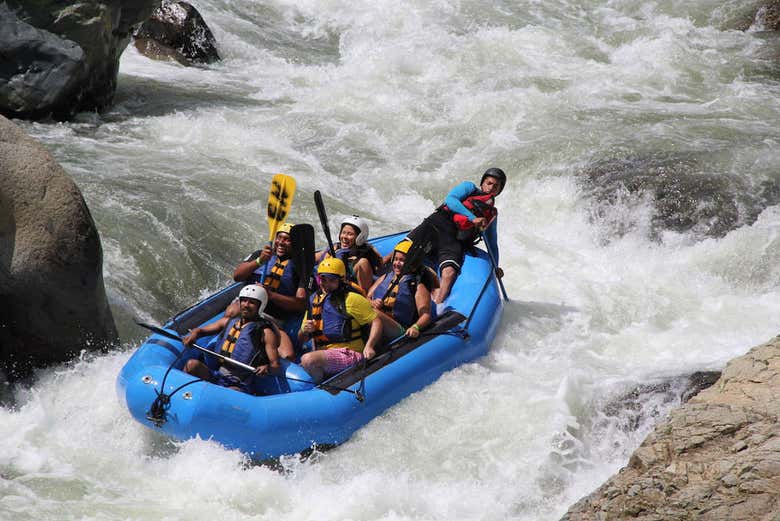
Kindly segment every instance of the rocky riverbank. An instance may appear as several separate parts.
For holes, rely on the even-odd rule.
[[[698,520],[703,521],[774,521],[780,518],[780,440],[777,427],[780,410],[780,336],[729,362],[717,383],[692,398],[662,421],[634,453],[623,469],[595,491],[572,506],[561,521],[639,520],[644,521]]]

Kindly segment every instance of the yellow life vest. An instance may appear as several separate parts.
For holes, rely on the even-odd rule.
[[[230,357],[234,351],[236,342],[240,336],[241,330],[246,323],[242,320],[235,320],[220,349],[220,353],[224,356]]]
[[[274,290],[278,290],[286,267],[290,259],[289,258],[281,262],[277,256],[277,258],[275,263],[263,282],[264,286]]]
[[[389,292],[383,297],[381,301],[382,311],[391,315],[396,302],[399,289],[400,277],[401,279],[402,275],[398,274],[391,280],[389,284],[391,288]]]

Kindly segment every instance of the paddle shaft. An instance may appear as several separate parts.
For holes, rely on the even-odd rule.
[[[236,360],[231,359],[213,351],[196,344],[192,344],[188,347],[193,347],[200,351],[218,358],[223,361],[243,369],[254,372],[256,368]],[[163,336],[176,340],[183,341],[181,337],[162,328],[150,324],[139,322],[135,322],[139,325]],[[349,389],[324,384],[320,384],[307,380],[299,379],[282,375],[278,375],[288,380],[297,382],[310,384],[316,386],[325,388],[325,387],[340,391],[346,391],[355,394],[355,392]],[[277,376],[275,375],[258,375],[261,376]]]
[[[493,271],[494,275],[498,267],[494,257],[491,251],[484,232],[480,233],[485,244],[485,248],[489,257]],[[496,276],[502,294],[505,301],[509,301],[509,299],[501,278]]]
[[[335,258],[335,250],[334,250],[325,209],[321,194],[319,190],[314,192],[314,197],[315,203],[320,220],[327,243],[330,255]]]
[[[193,343],[191,346],[205,353],[216,357],[223,361],[249,371],[254,372],[256,368],[238,361],[226,357],[208,349]],[[316,386],[332,388],[341,391],[353,392],[351,390],[344,388],[320,384],[316,384],[315,382],[282,375],[277,375],[267,374],[265,375],[257,375],[259,376],[272,377],[279,376],[291,381],[310,384]]]

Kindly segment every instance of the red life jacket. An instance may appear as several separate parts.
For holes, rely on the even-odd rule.
[[[462,201],[463,205],[473,213],[477,217],[484,217],[489,226],[497,216],[498,212],[494,205],[495,200],[493,195],[478,190]],[[472,221],[466,216],[452,211],[445,205],[440,206],[450,217],[455,224],[457,229],[457,239],[461,241],[470,240],[474,240],[478,237],[478,233],[474,226]]]

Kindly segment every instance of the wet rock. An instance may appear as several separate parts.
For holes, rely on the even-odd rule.
[[[617,422],[625,432],[637,431],[641,425],[658,418],[670,407],[677,403],[684,403],[704,389],[714,384],[722,374],[717,371],[706,371],[684,376],[676,377],[657,382],[639,385],[609,401],[603,408],[605,422]]]
[[[681,396],[681,401],[685,403],[700,392],[712,386],[720,378],[722,373],[719,371],[702,371],[691,374],[688,378],[688,385],[683,392]]]
[[[207,64],[220,60],[214,36],[198,11],[189,3],[181,1],[166,1],[142,24],[134,35],[136,48],[144,55],[153,59],[174,60],[185,65],[194,64]]]
[[[713,521],[756,520],[775,520],[780,507],[780,439],[776,427],[780,410],[780,336],[729,363],[716,383],[693,397],[657,426],[630,458],[628,465],[598,489],[572,506],[562,520],[579,521],[598,519],[628,519],[666,521],[685,519],[699,519]]]
[[[776,31],[780,30],[780,1],[775,0],[764,4],[760,7],[756,13],[752,26],[753,30],[764,31]]]
[[[780,201],[780,193],[776,186],[766,183],[758,189],[747,186],[743,180],[734,176],[704,172],[695,157],[658,154],[600,161],[584,169],[580,178],[586,195],[592,200],[591,218],[604,224],[608,234],[620,236],[641,226],[644,213],[638,209],[649,205],[651,209],[647,230],[648,237],[658,239],[663,231],[690,232],[697,236],[720,237],[741,226],[752,224],[764,208]],[[618,207],[628,208],[629,213],[618,211]]]
[[[160,0],[112,0],[73,2],[42,0],[31,2],[10,0],[0,3],[0,55],[13,56],[13,60],[0,61],[0,112],[8,117],[38,119],[50,117],[67,120],[79,111],[101,110],[109,106],[114,96],[120,56],[129,42],[132,28],[149,16]]]
[[[69,360],[83,350],[101,349],[117,340],[117,333],[107,301],[102,276],[102,251],[98,234],[91,216],[78,188],[43,146],[36,142],[10,121],[0,116],[0,371],[15,379],[27,376],[34,368]]]
[[[718,27],[723,30],[756,31],[775,31],[780,30],[780,0],[764,0],[756,2],[750,2],[739,4],[735,3],[728,8],[719,13],[722,18],[722,23]]]

